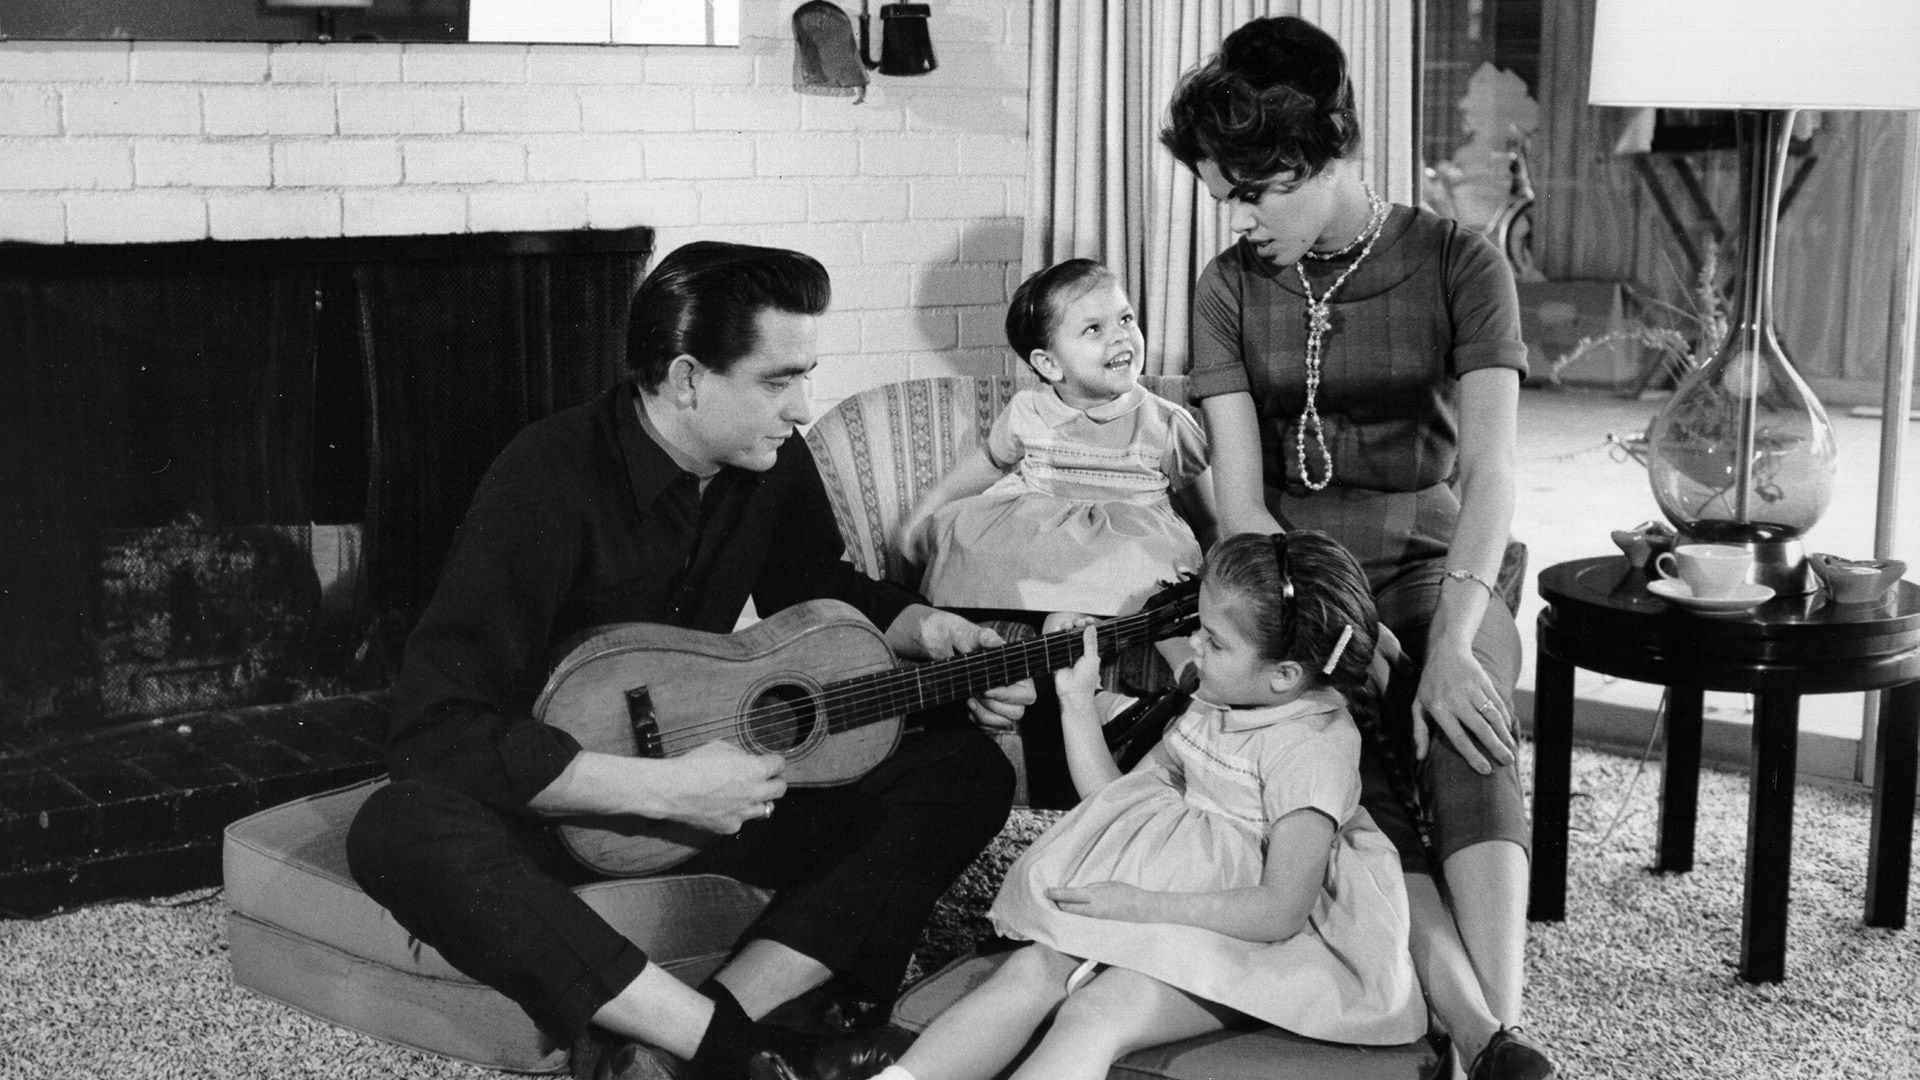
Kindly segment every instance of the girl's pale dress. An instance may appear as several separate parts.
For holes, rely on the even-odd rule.
[[[1412,1041],[1427,1031],[1427,1014],[1408,952],[1408,907],[1398,854],[1358,803],[1360,734],[1339,695],[1322,689],[1275,707],[1221,709],[1197,700],[1137,767],[1082,802],[1029,848],[1010,869],[990,914],[999,934],[1044,943],[1063,953],[1135,971],[1306,1037],[1353,1044],[1388,1045]],[[1289,939],[1263,944],[1184,925],[1103,920],[1063,912],[1043,895],[1046,888],[1114,880],[1157,891],[1212,892],[1261,884],[1267,831],[1287,813],[1303,808],[1321,811],[1338,824],[1320,893],[1304,929]]]
[[[927,564],[920,589],[936,606],[1079,612],[1102,616],[1130,614],[1161,585],[1198,566],[1201,553],[1192,530],[1173,509],[1168,494],[1192,482],[1206,467],[1206,439],[1187,410],[1136,386],[1116,400],[1082,411],[1066,404],[1049,388],[1020,391],[996,419],[984,448],[995,464],[1013,470],[982,493],[944,505],[929,518],[923,531],[906,539],[907,551]]]

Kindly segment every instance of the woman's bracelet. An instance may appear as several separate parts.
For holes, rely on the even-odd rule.
[[[1444,572],[1444,578],[1449,579],[1473,582],[1485,589],[1491,598],[1497,600],[1501,599],[1495,586],[1479,575],[1465,569],[1449,569]]]

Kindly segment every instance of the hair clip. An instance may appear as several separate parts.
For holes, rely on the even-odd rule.
[[[1345,625],[1340,636],[1332,650],[1331,654],[1323,666],[1322,674],[1331,674],[1339,662],[1354,633],[1354,626],[1350,623]]]

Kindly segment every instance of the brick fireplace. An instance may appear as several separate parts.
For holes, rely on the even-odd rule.
[[[532,419],[582,400],[619,377],[627,301],[652,252],[650,229],[114,245],[0,245],[0,459],[13,463],[0,476],[0,914],[29,914],[116,895],[151,895],[218,881],[218,835],[225,822],[263,806],[378,772],[386,683],[480,474],[507,438]]]

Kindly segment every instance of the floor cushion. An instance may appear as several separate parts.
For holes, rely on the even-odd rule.
[[[1311,1040],[1268,1026],[1251,1030],[1219,1032],[1137,1052],[1122,1059],[1108,1073],[1109,1080],[1429,1080],[1444,1075],[1444,1062],[1425,1039],[1396,1047],[1357,1047]],[[891,1020],[897,1026],[915,1033],[922,1031],[944,1010],[991,974],[1010,952],[965,954],[909,989],[896,1004]]]
[[[236,984],[331,1022],[401,1045],[495,1068],[528,1072],[558,1072],[566,1068],[566,1048],[549,1039],[511,1000],[455,971],[434,949],[415,940],[354,884],[347,870],[344,837],[358,806],[386,780],[381,777],[270,808],[230,824],[224,836],[223,865],[231,962]],[[574,891],[666,970],[695,985],[716,970],[766,902],[767,893],[719,875],[667,874],[589,884]]]

